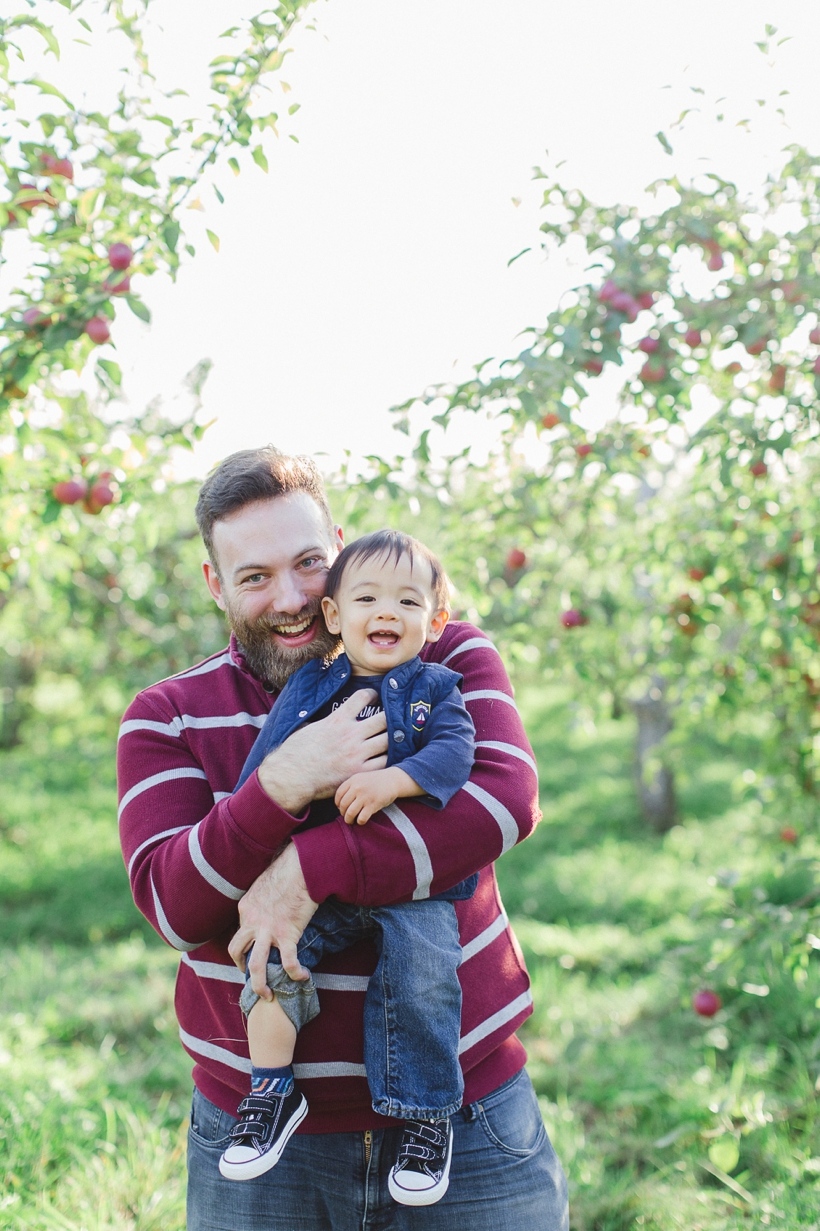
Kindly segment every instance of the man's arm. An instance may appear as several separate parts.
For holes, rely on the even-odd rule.
[[[423,655],[426,660],[442,662],[463,674],[463,698],[476,729],[476,758],[469,780],[440,813],[413,801],[399,801],[361,827],[351,828],[341,821],[293,836],[307,893],[313,901],[322,901],[332,894],[353,904],[378,905],[425,897],[449,888],[496,859],[501,853],[530,834],[539,818],[536,765],[513,699],[511,685],[496,649],[483,632],[463,622],[449,625],[442,638]]]
[[[297,732],[260,767],[234,795],[230,792],[245,756],[238,757],[232,779],[213,792],[214,766],[208,775],[185,737],[189,732],[219,725],[219,719],[193,719],[181,715],[159,695],[140,694],[124,716],[118,750],[121,841],[136,904],[166,942],[179,949],[192,950],[235,924],[238,901],[267,868],[302,818],[304,806],[324,789],[330,795],[343,779],[369,765],[374,769],[384,764],[383,715],[357,724],[357,705],[341,707],[323,723]],[[245,725],[251,733],[260,719],[242,712],[224,718],[225,738],[236,738],[236,728]],[[329,724],[335,747],[330,757],[319,728]]]

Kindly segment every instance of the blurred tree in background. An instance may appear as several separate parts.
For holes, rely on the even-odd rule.
[[[205,189],[224,199],[213,174],[227,168],[238,175],[246,155],[267,171],[263,135],[280,121],[268,100],[268,83],[284,62],[286,36],[310,0],[286,0],[224,31],[225,52],[210,62],[207,115],[189,116],[183,90],[162,88],[150,71],[141,25],[151,0],[141,0],[133,13],[119,0],[96,7],[61,2],[60,36],[125,39],[131,58],[111,114],[80,108],[48,79],[47,64],[60,56],[54,5],[22,3],[0,19],[0,244],[25,245],[26,278],[9,294],[0,337],[0,748],[16,743],[39,676],[80,680],[87,708],[94,709],[96,690],[109,696],[103,709],[120,710],[130,691],[214,649],[220,625],[198,593],[191,492],[165,492],[174,449],[191,447],[205,430],[196,420],[207,361],[190,374],[188,413],[172,422],[156,407],[128,416],[120,400],[122,376],[116,357],[117,313],[125,307],[147,322],[151,316],[133,284],[162,272],[174,278],[185,239],[182,209],[195,207]]]

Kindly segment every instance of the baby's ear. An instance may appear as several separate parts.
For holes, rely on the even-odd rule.
[[[325,597],[322,600],[322,610],[325,622],[329,632],[335,635],[339,635],[341,631],[339,617],[339,609],[333,598]]]
[[[441,609],[432,616],[426,639],[428,643],[433,643],[438,641],[442,635],[448,621],[450,613],[445,609]]]

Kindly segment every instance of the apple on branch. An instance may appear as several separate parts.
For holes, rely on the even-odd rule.
[[[719,1011],[722,1006],[722,1001],[719,995],[711,989],[703,989],[695,993],[692,1000],[692,1007],[697,1014],[704,1017],[712,1017]]]
[[[55,500],[64,505],[72,505],[85,498],[89,487],[84,479],[72,479],[57,483],[52,490],[52,494]]]

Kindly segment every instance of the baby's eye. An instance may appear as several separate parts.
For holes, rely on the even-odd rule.
[[[409,598],[401,599],[401,605],[414,606],[419,606],[419,603],[415,600]]]
[[[356,601],[363,603],[371,603],[375,601],[374,597],[370,595],[362,595],[357,597]]]

